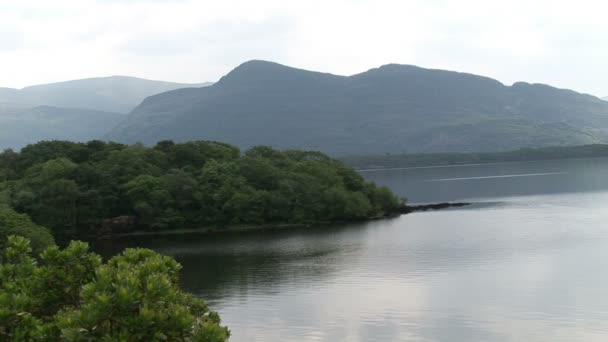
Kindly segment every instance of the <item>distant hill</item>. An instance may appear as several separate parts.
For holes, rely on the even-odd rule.
[[[124,114],[79,109],[61,108],[46,106],[25,109],[17,107],[0,106],[0,150],[8,148],[18,149],[30,143],[34,143],[43,140],[60,140],[83,141],[99,138],[124,118]]]
[[[608,97],[603,97],[602,100],[607,101],[608,101]]]
[[[40,85],[27,87],[20,90],[7,88],[0,88],[0,103],[18,104],[31,106],[44,105],[71,108],[83,108],[101,111],[128,113],[145,98],[152,95],[180,88],[199,87],[206,86],[211,83],[193,84],[187,84],[148,80],[124,76],[112,76],[110,77],[92,78]]]
[[[412,152],[493,151],[532,147],[592,144],[608,141],[608,103],[592,96],[538,84],[518,83],[508,87],[493,79],[469,74],[392,64],[349,77],[306,71],[264,61],[251,61],[241,65],[210,87],[195,89],[179,89],[150,97],[130,113],[124,121],[108,134],[105,138],[129,143],[140,142],[151,144],[164,139],[181,141],[202,139],[223,141],[245,148],[255,145],[270,145],[275,147],[319,150],[336,155],[371,154]]]
[[[12,96],[16,96],[18,94],[19,90],[10,88],[0,87],[0,97],[5,98],[5,97],[7,98]]]
[[[526,148],[510,151],[475,153],[430,153],[408,154],[393,154],[373,155],[347,156],[340,158],[343,163],[356,169],[363,170],[439,166],[498,163],[530,161],[549,160],[584,158],[608,158],[608,144],[596,144],[592,145],[551,147],[537,148]]]

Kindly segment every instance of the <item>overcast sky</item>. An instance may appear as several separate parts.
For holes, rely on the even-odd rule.
[[[426,67],[469,72],[492,77],[508,84],[518,81],[540,82],[602,96],[608,96],[608,7],[603,1],[517,0],[504,1],[484,0],[317,0],[295,1],[281,0],[211,1],[179,0],[0,0],[0,86],[17,87],[63,80],[116,74],[183,82],[215,81],[240,63],[252,59],[263,59],[301,68],[344,75],[354,74],[388,63],[413,64]]]

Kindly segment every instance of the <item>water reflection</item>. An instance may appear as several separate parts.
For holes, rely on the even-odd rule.
[[[183,284],[189,290],[201,295],[220,313],[233,332],[233,341],[521,341],[604,341],[608,336],[608,212],[604,209],[608,200],[607,161],[589,161],[577,166],[570,161],[563,165],[554,162],[535,164],[525,171],[523,165],[485,168],[453,172],[420,170],[414,175],[411,170],[383,172],[374,176],[377,181],[399,189],[399,184],[413,185],[428,179],[476,177],[501,174],[562,173],[535,177],[486,178],[432,183],[440,190],[435,198],[422,192],[412,192],[418,201],[476,197],[482,202],[466,208],[412,214],[393,219],[340,227],[320,227],[296,230],[255,232],[243,234],[124,241],[105,248],[108,254],[127,245],[146,246],[176,257],[184,266]],[[470,190],[465,194],[453,192],[461,188]]]
[[[190,291],[199,294],[211,303],[231,295],[242,296],[271,294],[276,292],[278,287],[291,286],[308,286],[330,278],[332,274],[347,271],[342,265],[355,262],[356,252],[360,241],[364,241],[369,233],[370,222],[346,225],[312,227],[284,230],[273,230],[232,234],[200,235],[191,235],[179,237],[147,238],[128,238],[118,241],[112,241],[110,245],[97,245],[96,249],[101,251],[103,255],[110,256],[128,247],[144,247],[153,249],[161,253],[174,256],[184,267],[182,279],[183,286]],[[346,261],[340,259],[347,257]]]

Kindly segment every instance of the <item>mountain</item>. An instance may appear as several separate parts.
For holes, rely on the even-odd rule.
[[[10,88],[0,87],[0,97],[6,97],[15,96],[18,94],[19,90]]]
[[[78,109],[52,107],[48,106],[40,106],[32,108],[6,107],[0,106],[0,150],[7,148],[18,149],[28,144],[44,140],[60,140],[83,141],[99,138],[124,118],[124,114]]]
[[[193,84],[187,84],[148,80],[125,76],[112,76],[110,77],[92,78],[40,85],[27,87],[20,90],[7,88],[0,88],[0,103],[22,104],[31,106],[44,105],[71,108],[84,108],[101,111],[128,113],[145,98],[152,95],[180,88],[201,87],[209,85],[211,83]]]
[[[424,69],[416,66],[391,64],[351,76],[340,76],[297,69],[266,61],[250,61],[239,66],[210,87],[194,89],[180,89],[148,97],[105,137],[127,143],[141,142],[151,144],[164,139],[183,141],[198,139],[223,141],[246,148],[256,145],[270,145],[275,147],[319,150],[336,155],[400,153],[406,152],[493,151],[530,147],[574,145],[608,142],[608,103],[592,96],[539,84],[517,83],[510,87],[490,78],[448,71]]]
[[[607,101],[608,101],[608,96],[606,97],[602,97],[602,100]]]

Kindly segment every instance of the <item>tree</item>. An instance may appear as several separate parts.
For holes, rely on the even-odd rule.
[[[198,223],[202,221],[202,217],[200,216],[201,200],[201,196],[199,188],[199,184],[196,179],[192,174],[181,169],[173,169],[161,177],[162,185],[170,197],[172,204],[172,209],[180,214],[186,222]]]
[[[386,187],[380,187],[372,186],[369,184],[365,187],[365,191],[373,206],[376,212],[382,214],[389,214],[394,211],[400,206],[405,205],[407,199],[400,199],[396,196]]]
[[[0,154],[0,201],[31,217],[34,222],[50,228],[55,233],[69,237],[91,237],[99,233],[120,230],[125,233],[134,229],[153,230],[182,228],[221,227],[234,224],[316,223],[337,220],[341,221],[366,219],[394,213],[402,203],[391,191],[368,182],[356,171],[320,152],[291,150],[282,151],[266,146],[253,147],[242,155],[237,147],[213,141],[194,141],[183,143],[162,140],[153,149],[137,144],[132,146],[96,141],[85,143],[55,142],[30,145],[21,152],[6,151]]]
[[[130,249],[102,264],[99,256],[89,252],[87,244],[73,241],[64,251],[53,246],[41,253],[40,266],[31,255],[32,250],[28,240],[22,237],[9,236],[3,262],[0,266],[0,340],[13,341],[195,341],[222,342],[228,340],[230,333],[227,328],[221,326],[219,314],[210,311],[204,301],[180,290],[178,286],[180,266],[175,260],[146,249]]]
[[[239,172],[247,181],[253,187],[260,190],[273,190],[277,188],[281,178],[281,172],[271,164],[271,161],[267,159],[255,157],[245,156],[239,160]]]
[[[3,341],[43,341],[43,321],[32,314],[37,305],[34,291],[31,285],[36,268],[35,261],[31,255],[32,250],[28,238],[12,235],[5,241],[6,247],[3,252],[3,262],[0,266],[0,336]]]
[[[372,207],[367,197],[359,192],[350,192],[338,187],[333,187],[325,191],[323,195],[324,204],[323,208],[325,218],[330,221],[335,220],[362,219],[368,217],[369,217]]]
[[[194,141],[178,144],[172,144],[168,141],[161,141],[155,148],[166,152],[173,167],[181,168],[187,166],[193,167],[199,169],[203,167],[207,161],[211,160],[224,161],[231,161],[239,158],[240,152],[238,148],[224,143],[209,141]]]
[[[39,252],[48,247],[54,245],[54,239],[49,230],[33,223],[27,215],[18,213],[6,206],[0,204],[0,253],[3,249],[4,242],[9,235],[16,235],[24,237],[30,240],[34,251]]]

